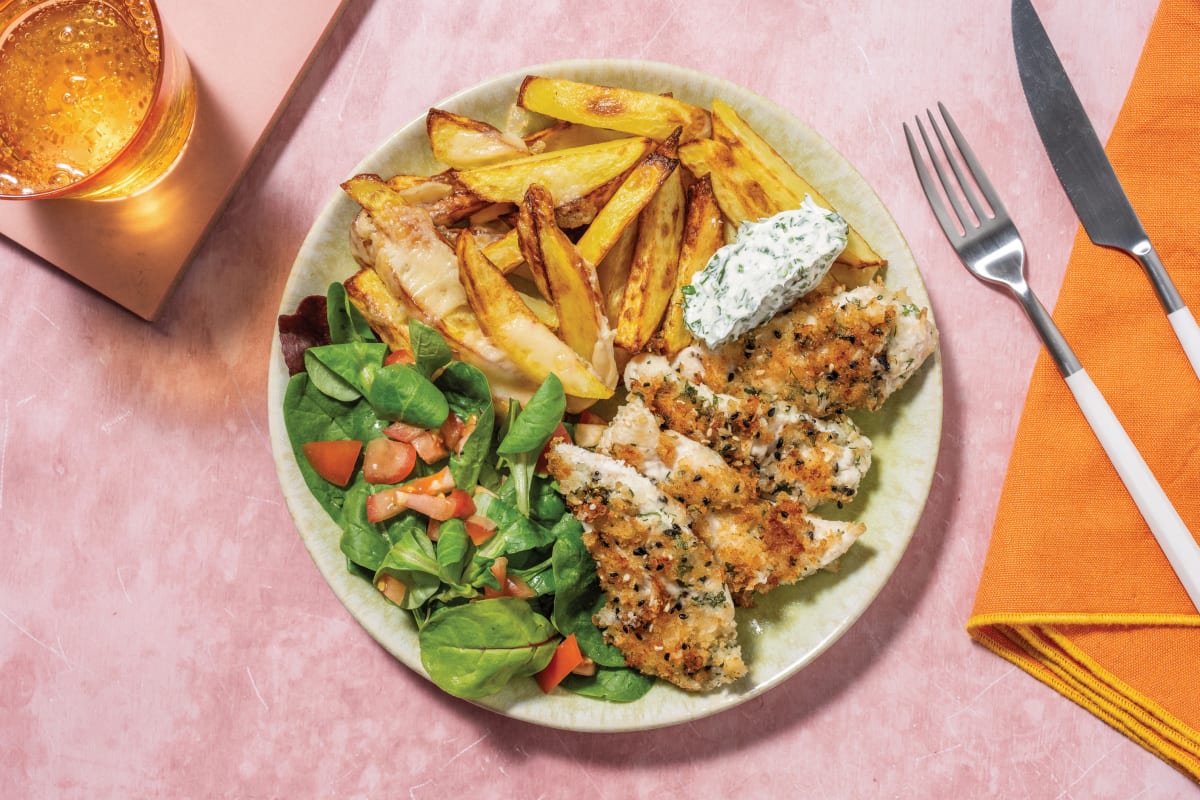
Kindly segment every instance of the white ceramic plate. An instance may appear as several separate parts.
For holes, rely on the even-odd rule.
[[[606,703],[559,691],[544,696],[532,680],[520,681],[478,704],[514,718],[557,728],[588,731],[628,731],[671,725],[703,717],[748,700],[789,678],[837,640],[872,602],[898,564],[922,513],[934,470],[942,418],[942,374],[937,353],[881,412],[856,417],[875,445],[874,464],[856,501],[841,514],[865,521],[868,531],[843,559],[839,573],[820,573],[797,585],[779,589],[760,600],[756,608],[738,611],[740,637],[749,674],[732,686],[707,694],[690,694],[660,681],[643,699],[629,704]],[[906,288],[913,302],[928,307],[928,296],[912,255],[890,215],[859,173],[816,132],[774,104],[736,85],[687,69],[656,63],[591,59],[539,65],[493,79],[439,103],[438,107],[503,126],[522,78],[531,73],[674,94],[681,99],[707,107],[716,96],[731,104],[769,141],[888,259],[887,285]],[[286,501],[303,541],[334,592],[365,629],[395,657],[423,676],[415,629],[409,615],[388,604],[369,583],[349,573],[338,545],[340,532],[307,489],[295,461],[282,420],[282,402],[288,377],[276,334],[272,345],[269,380],[269,420],[275,463]],[[296,259],[280,304],[280,313],[292,313],[303,296],[325,293],[329,282],[348,278],[357,268],[348,249],[348,225],[359,208],[338,189],[312,227]],[[429,174],[439,169],[430,155],[423,116],[407,125],[358,165],[354,172]]]

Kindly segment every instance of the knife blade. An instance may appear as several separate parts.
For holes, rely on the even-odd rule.
[[[1012,0],[1012,33],[1020,79],[1035,125],[1055,171],[1088,236],[1095,244],[1123,251],[1142,265],[1196,374],[1200,377],[1200,328],[1181,297],[1121,185],[1097,135],[1030,0]]]

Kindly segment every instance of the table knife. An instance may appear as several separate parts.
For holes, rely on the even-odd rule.
[[[1142,265],[1196,374],[1200,377],[1200,328],[1178,292],[1118,180],[1099,139],[1030,0],[1012,0],[1012,30],[1019,75],[1036,127],[1055,171],[1086,232],[1094,244],[1124,251]]]

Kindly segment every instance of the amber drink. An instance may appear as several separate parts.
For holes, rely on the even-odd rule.
[[[196,107],[195,89],[186,59],[166,33],[156,6],[148,0],[0,0],[0,198],[35,198],[54,197],[113,198],[131,195],[151,186],[172,168],[184,150],[193,126]]]

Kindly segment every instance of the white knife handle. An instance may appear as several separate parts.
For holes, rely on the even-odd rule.
[[[1129,492],[1195,607],[1200,611],[1200,548],[1115,415],[1085,370],[1081,369],[1066,377],[1066,381],[1085,416]]]
[[[1168,317],[1195,373],[1200,377],[1200,329],[1193,315],[1185,305],[1169,314]]]

